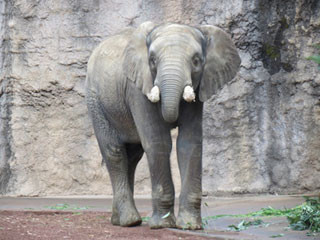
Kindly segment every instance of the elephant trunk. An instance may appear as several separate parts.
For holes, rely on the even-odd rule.
[[[179,106],[180,102],[184,89],[186,81],[186,77],[184,73],[184,69],[180,66],[176,64],[169,64],[162,66],[159,70],[159,81],[161,97],[161,101],[162,115],[165,121],[171,123],[175,122],[178,118],[179,112]]]

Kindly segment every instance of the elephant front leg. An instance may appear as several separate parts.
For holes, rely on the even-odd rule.
[[[201,144],[194,144],[189,142],[185,142],[180,139],[180,143],[178,143],[178,159],[181,177],[182,186],[181,187],[181,191],[179,199],[179,211],[177,220],[176,224],[177,228],[184,229],[189,229],[193,230],[202,229],[201,208],[202,186],[201,182],[202,170],[202,148]]]
[[[153,213],[151,218],[149,222],[149,226],[154,229],[161,228],[166,228],[175,227],[174,204],[174,186],[172,180],[170,167],[170,163],[169,156],[170,158],[171,145],[162,142],[157,144],[153,144],[152,150],[147,151],[147,155],[151,177],[152,187],[152,201]]]
[[[171,175],[170,164],[170,155],[172,147],[172,143],[170,131],[170,125],[164,122],[162,117],[159,112],[159,105],[152,103],[137,89],[134,86],[131,90],[132,98],[130,102],[130,107],[143,148],[147,156],[151,178],[152,188],[152,201],[153,213],[148,225],[153,229],[160,228],[175,227],[174,204],[175,195],[174,192],[174,187]]]
[[[199,103],[195,103],[182,111],[182,117],[183,121],[179,123],[179,133],[177,141],[177,151],[179,167],[181,178],[181,191],[179,199],[179,210],[176,224],[177,228],[184,229],[190,229],[194,230],[198,229],[202,229],[201,208],[202,186],[202,104]]]

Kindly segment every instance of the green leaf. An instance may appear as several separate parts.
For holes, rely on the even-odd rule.
[[[320,50],[320,44],[315,44],[312,46]]]
[[[304,230],[308,230],[311,232],[320,232],[320,197],[318,198],[305,197],[306,201],[305,203],[301,205],[301,208],[297,211],[292,213],[287,216],[291,229],[296,230],[302,231]]]
[[[144,222],[148,222],[150,219],[150,217],[142,217],[142,221]]]
[[[203,218],[202,221],[202,225],[204,228],[207,224],[208,226],[208,220],[207,220]]]
[[[224,214],[220,215],[208,216],[202,219],[203,224],[208,224],[208,220],[214,220],[219,218],[228,217],[239,217],[244,218],[261,216],[260,217],[285,216],[286,216],[292,230],[308,230],[312,233],[320,233],[320,197],[316,198],[312,197],[305,197],[306,202],[302,204],[290,209],[275,209],[271,207],[263,208],[261,210],[251,213],[234,215],[230,214]],[[249,226],[254,226],[255,224],[259,226],[259,221],[255,221],[248,222],[242,221],[237,225],[230,225],[229,228],[236,231],[240,231],[244,229]]]
[[[273,235],[269,237],[273,238],[277,238],[282,237],[285,235],[281,233],[282,234]]]
[[[230,225],[228,226],[230,230],[241,231],[246,229],[251,226],[258,226],[264,223],[261,219],[257,219],[252,221],[247,221],[243,220],[237,225]]]
[[[310,56],[305,59],[310,60],[311,60],[317,63],[318,64],[320,64],[320,55],[313,55],[311,56]]]
[[[74,212],[71,214],[76,215],[81,215],[83,213],[79,212]]]
[[[228,226],[229,230],[240,231],[238,226],[237,226],[233,224]]]
[[[48,208],[54,210],[68,210],[66,209],[71,210],[86,210],[90,208],[87,206],[82,207],[76,206],[77,205],[72,206],[66,203],[60,203],[53,206],[45,206],[45,208]]]
[[[64,210],[69,208],[70,207],[69,204],[63,203],[65,204],[57,204],[54,206],[47,206],[45,207],[53,210]]]

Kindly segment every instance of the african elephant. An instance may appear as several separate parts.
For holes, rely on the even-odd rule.
[[[201,203],[202,191],[201,187],[202,165],[202,121],[203,103],[234,77],[240,65],[240,59],[235,46],[228,35],[218,27],[208,25],[196,27],[171,23],[156,25],[147,21],[136,28],[128,28],[116,35],[109,37],[94,50],[88,62],[86,85],[86,95],[87,105],[101,153],[110,175],[113,190],[112,225],[132,226],[141,224],[141,218],[136,208],[133,198],[135,169],[143,154],[146,153],[151,177],[153,214],[149,221],[149,227],[154,228],[174,227],[186,229],[201,229]],[[178,126],[177,151],[178,163],[181,176],[181,191],[179,199],[179,212],[176,220],[174,213],[175,194],[171,174],[169,157],[172,148],[171,129]]]

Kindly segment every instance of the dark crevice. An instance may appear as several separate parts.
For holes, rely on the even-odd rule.
[[[282,69],[287,72],[291,72],[294,68],[294,65],[296,61],[296,56],[289,56],[287,47],[288,43],[284,33],[293,24],[295,16],[295,5],[294,1],[287,0],[286,3],[281,3],[281,4],[277,1],[261,1],[259,5],[259,20],[262,32],[262,45],[260,51],[260,57],[262,60],[264,66],[268,71],[272,75],[279,72]]]

